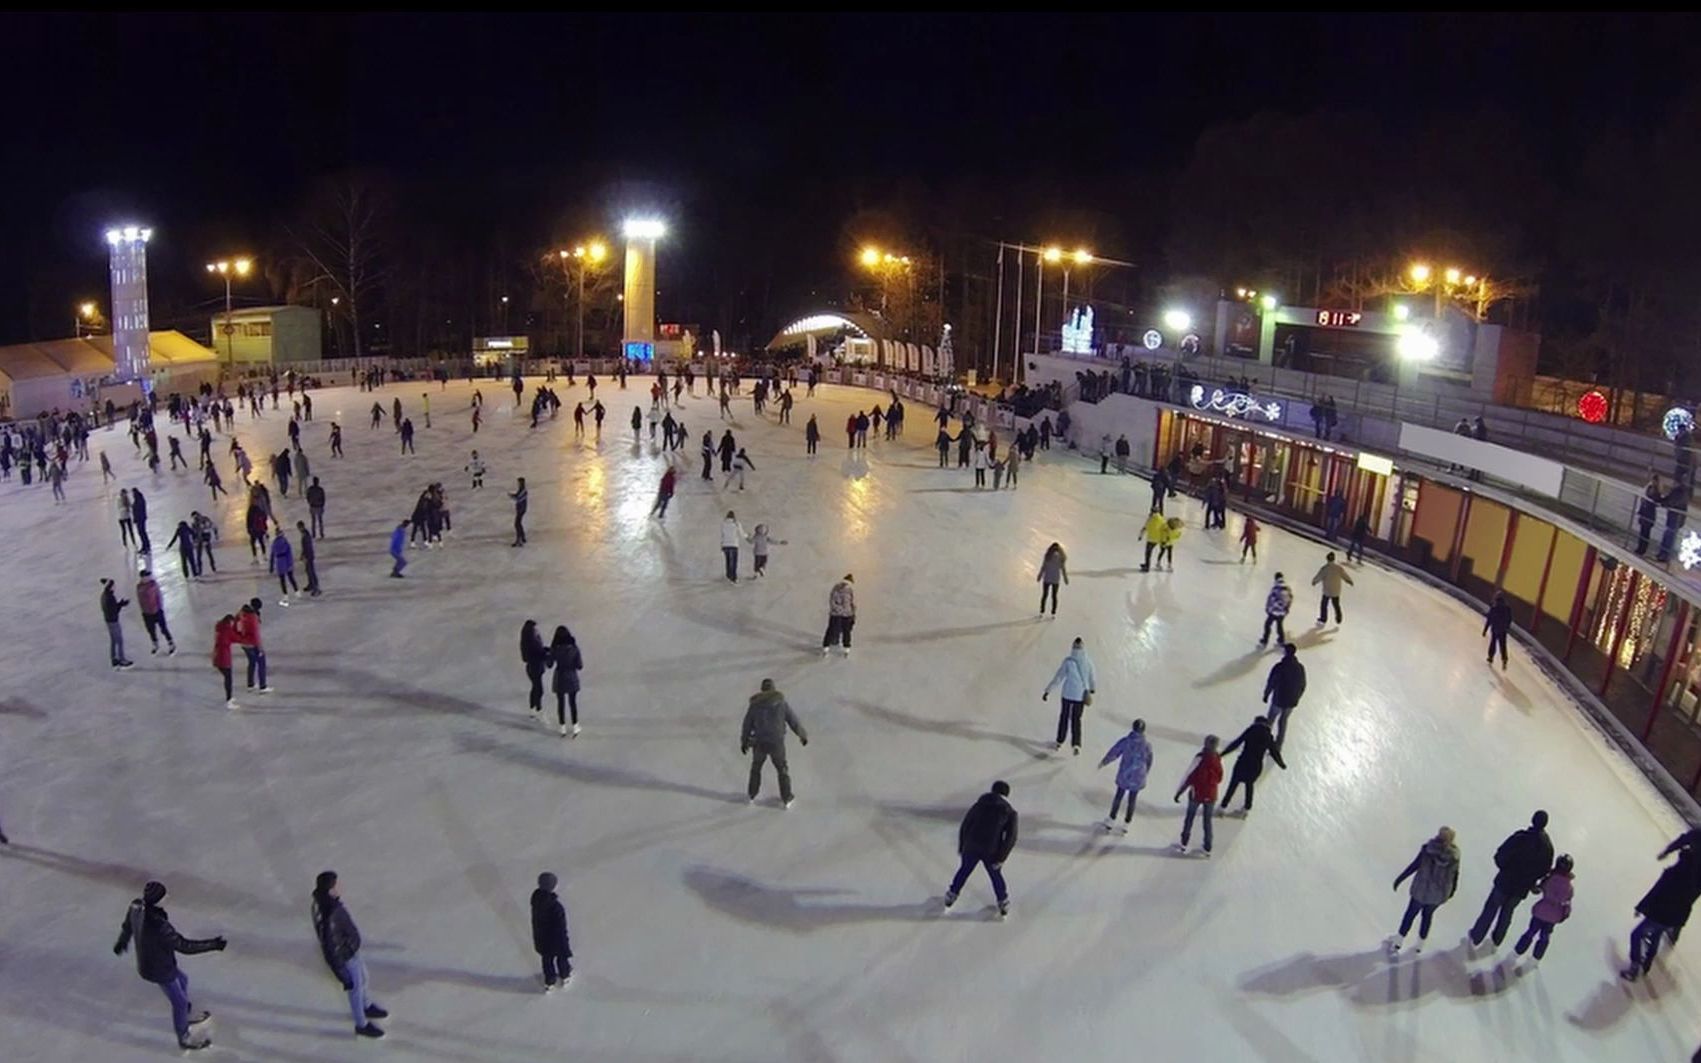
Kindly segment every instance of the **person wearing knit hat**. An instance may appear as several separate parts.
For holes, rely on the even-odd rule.
[[[139,898],[132,901],[113,949],[114,955],[122,955],[134,940],[139,977],[159,985],[171,1004],[174,1027],[180,1047],[186,1050],[200,1050],[211,1043],[206,1034],[192,1029],[210,1020],[210,1012],[195,1010],[187,997],[188,980],[177,965],[176,956],[223,950],[227,944],[222,935],[207,939],[186,939],[175,930],[160,903],[167,894],[166,886],[157,881],[148,881]]]
[[[538,875],[537,888],[530,897],[533,944],[541,959],[545,993],[565,987],[570,983],[572,973],[570,959],[572,955],[564,906],[555,893],[559,881],[554,873],[544,872]]]
[[[386,1018],[389,1013],[375,1002],[370,1001],[367,992],[368,978],[363,959],[360,954],[361,938],[348,910],[341,902],[338,875],[327,869],[317,876],[312,901],[311,916],[323,957],[347,993],[357,1035],[369,1038],[382,1038],[385,1032],[371,1020]]]
[[[829,600],[829,622],[821,647],[822,656],[826,656],[833,645],[840,643],[847,658],[851,647],[851,636],[856,617],[856,609],[854,591],[854,576],[848,573],[831,590]]]

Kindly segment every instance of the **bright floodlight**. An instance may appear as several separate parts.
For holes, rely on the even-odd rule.
[[[1093,262],[1094,257],[1090,252],[1083,248],[1079,248],[1073,252],[1072,258],[1075,263],[1079,265],[1085,265]]]
[[[587,247],[587,256],[591,262],[600,262],[607,256],[607,249],[606,245],[600,242],[593,242]]]
[[[1427,264],[1417,263],[1409,267],[1409,274],[1411,278],[1415,283],[1422,284],[1427,282],[1431,275],[1431,269]]]
[[[629,239],[658,239],[666,235],[666,226],[664,222],[658,219],[627,219],[623,225],[623,235]]]
[[[1412,331],[1401,336],[1397,342],[1397,353],[1403,359],[1411,361],[1431,361],[1439,354],[1439,343],[1434,337],[1420,331]]]
[[[860,261],[866,267],[873,268],[880,264],[882,256],[878,248],[870,246],[863,249],[860,254]]]
[[[152,229],[132,224],[108,229],[105,233],[106,242],[114,246],[124,242],[135,243],[146,243],[151,238]]]
[[[1266,311],[1274,311],[1280,303],[1278,297],[1272,294],[1265,294],[1260,301],[1262,308]]]
[[[234,263],[235,272],[240,276],[246,276],[250,271],[252,267],[252,263],[250,259],[244,258],[237,258]]]
[[[1396,320],[1403,321],[1407,320],[1410,316],[1410,307],[1403,303],[1396,303],[1393,307],[1393,315]]]
[[[82,302],[79,308],[81,316],[86,319],[93,317],[96,311],[96,304],[92,302]]]
[[[1460,283],[1462,276],[1462,271],[1457,268],[1447,268],[1444,272],[1444,278],[1447,284],[1452,285],[1456,285]]]
[[[1054,246],[1045,249],[1043,253],[1044,260],[1049,263],[1056,263],[1061,261],[1063,257],[1063,252],[1061,248]]]
[[[1164,312],[1163,321],[1166,327],[1177,332],[1186,332],[1191,326],[1191,317],[1186,311],[1175,309]]]

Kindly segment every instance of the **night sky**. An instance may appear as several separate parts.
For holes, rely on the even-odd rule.
[[[135,216],[156,226],[153,285],[166,306],[212,305],[201,263],[224,252],[263,248],[318,176],[354,169],[383,171],[410,184],[413,206],[463,233],[497,232],[522,251],[596,226],[609,232],[628,210],[657,209],[675,224],[663,259],[662,316],[709,319],[731,289],[765,288],[771,313],[790,312],[842,277],[851,215],[897,202],[921,211],[935,194],[978,204],[961,226],[976,237],[1039,240],[1036,229],[1080,206],[1127,221],[1107,231],[1130,246],[1161,225],[1164,204],[1147,193],[1183,167],[1204,131],[1264,114],[1355,113],[1341,128],[1338,165],[1350,167],[1358,122],[1394,129],[1489,106],[1503,112],[1536,149],[1531,186],[1563,184],[1599,134],[1650,129],[1695,80],[1701,42],[1691,18],[1123,16],[1115,17],[817,16],[40,16],[0,15],[7,47],[0,231],[0,343],[65,334],[77,298],[106,296],[101,232],[110,221]],[[1145,256],[1150,247],[1098,245],[1101,255]]]

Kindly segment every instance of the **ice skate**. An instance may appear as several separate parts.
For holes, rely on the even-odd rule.
[[[180,1048],[186,1051],[194,1051],[204,1049],[211,1045],[211,1039],[204,1034],[192,1033],[178,1040]]]
[[[225,709],[234,711],[240,708],[239,703],[233,699],[228,699],[225,704]]]
[[[1397,958],[1401,950],[1404,940],[1402,936],[1397,935],[1393,935],[1384,940],[1384,946],[1387,953],[1390,958]]]
[[[1414,956],[1422,954],[1425,942],[1422,938],[1413,946],[1412,953]]]
[[[1113,819],[1108,817],[1100,823],[1101,827],[1107,833],[1112,831],[1116,825]]]
[[[168,647],[167,656],[175,656],[177,650],[175,643],[171,643]]]
[[[791,808],[796,798],[785,798],[782,803],[782,809],[787,809]]]
[[[1196,851],[1196,856],[1201,859],[1208,860],[1210,859],[1212,854],[1210,849],[1201,849]]]
[[[1633,966],[1624,969],[1619,972],[1620,979],[1633,983],[1637,981],[1640,976],[1640,972]]]
[[[567,737],[569,732],[566,724],[561,724],[559,727],[559,733],[561,737]]]
[[[1008,918],[1010,913],[1010,902],[1006,899],[998,903],[997,908],[997,915],[1000,920],[1004,920]]]
[[[150,655],[158,655],[158,648],[157,644],[150,647]]]
[[[201,1009],[188,1017],[187,1021],[188,1025],[192,1027],[208,1022],[212,1017],[210,1011],[205,1009]]]
[[[384,1031],[374,1023],[368,1022],[355,1030],[357,1036],[374,1039],[381,1038],[384,1036]]]
[[[1177,841],[1176,843],[1172,843],[1171,850],[1178,855],[1185,855],[1188,851],[1186,843]]]
[[[290,604],[290,598],[286,595],[278,601],[279,606],[287,608]]]
[[[572,724],[570,733],[572,737],[577,737],[581,732],[581,726],[577,723]]]
[[[381,1019],[388,1018],[389,1014],[387,1010],[376,1004],[368,1004],[364,1010],[365,1017],[369,1019]]]
[[[821,656],[826,657],[829,653],[829,647],[825,646],[821,646]]]
[[[957,894],[954,892],[947,891],[942,898],[942,905],[943,909],[948,910],[954,905],[957,899]]]

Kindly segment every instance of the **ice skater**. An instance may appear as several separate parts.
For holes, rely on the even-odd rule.
[[[1254,564],[1257,562],[1257,539],[1261,527],[1254,517],[1249,514],[1244,518],[1242,531],[1239,540],[1242,547],[1240,561],[1244,564],[1249,554]]]
[[[1307,680],[1305,667],[1297,658],[1297,646],[1292,643],[1282,643],[1283,656],[1268,672],[1262,700],[1269,705],[1267,719],[1276,729],[1276,748],[1284,745],[1289,716],[1298,705],[1305,691]]]
[[[1112,745],[1099,764],[1100,769],[1114,761],[1119,762],[1115,780],[1116,790],[1109,813],[1102,825],[1105,831],[1113,830],[1120,806],[1126,796],[1127,801],[1122,833],[1126,834],[1133,815],[1138,794],[1145,786],[1153,760],[1153,751],[1145,735],[1145,720],[1135,718],[1128,733]]]
[[[164,635],[168,648],[167,656],[174,656],[176,652],[175,642],[166,622],[160,589],[150,570],[144,569],[140,572],[136,590],[136,600],[146,631],[151,643],[150,654],[157,655],[159,650],[159,636]]]
[[[959,867],[943,897],[943,908],[948,910],[954,905],[967,879],[977,865],[984,866],[992,883],[1000,919],[1009,916],[1010,900],[1002,869],[1018,839],[1019,816],[1008,800],[1011,790],[1007,782],[998,779],[968,810],[960,824],[958,841]]]
[[[734,512],[728,510],[721,526],[720,540],[725,564],[725,578],[732,583],[737,583],[738,556],[740,545],[746,536]]]
[[[470,476],[472,489],[482,489],[486,467],[477,450],[472,450],[469,462],[465,465],[465,470]]]
[[[1569,917],[1573,898],[1574,860],[1569,854],[1558,856],[1553,868],[1538,886],[1541,895],[1532,908],[1531,922],[1514,946],[1515,953],[1521,958],[1533,943],[1533,967],[1544,957],[1554,928]]]
[[[581,732],[576,696],[580,690],[580,672],[583,667],[582,653],[573,635],[565,625],[557,625],[548,650],[548,664],[553,668],[551,686],[556,699],[559,730],[561,737],[576,736]],[[569,711],[571,715],[571,730],[569,733]]]
[[[1179,802],[1184,791],[1189,795],[1181,837],[1174,847],[1179,854],[1187,852],[1196,812],[1203,812],[1203,847],[1199,854],[1207,858],[1211,855],[1213,842],[1213,815],[1223,774],[1221,759],[1218,752],[1219,738],[1213,734],[1205,737],[1202,747],[1191,763],[1174,796],[1174,801]]]
[[[1221,752],[1225,755],[1241,750],[1231,770],[1228,790],[1221,801],[1225,816],[1234,814],[1229,808],[1237,788],[1244,784],[1246,790],[1245,801],[1240,812],[1242,818],[1249,813],[1253,805],[1255,783],[1261,775],[1266,756],[1270,756],[1283,771],[1287,767],[1281,756],[1280,746],[1272,732],[1268,719],[1262,715],[1254,717],[1250,725]]]
[[[1390,955],[1398,954],[1415,920],[1418,926],[1419,940],[1413,953],[1421,953],[1429,933],[1434,913],[1439,906],[1451,899],[1457,888],[1460,865],[1460,854],[1455,842],[1455,833],[1452,828],[1443,825],[1434,837],[1424,844],[1415,858],[1393,881],[1393,888],[1396,893],[1407,878],[1412,880],[1407,908],[1400,922],[1398,934],[1389,938],[1386,943]]]
[[[305,522],[297,521],[296,525],[300,538],[300,544],[298,555],[304,566],[307,581],[306,592],[310,597],[319,597],[322,593],[317,578],[315,541]]]
[[[745,475],[748,470],[755,469],[753,464],[743,447],[737,449],[734,459],[732,470],[728,477],[724,487],[730,487],[736,479],[738,491],[743,491],[745,487]]]
[[[1278,644],[1287,644],[1284,622],[1293,602],[1292,590],[1285,582],[1283,574],[1279,572],[1275,574],[1272,586],[1266,597],[1266,617],[1261,638],[1258,644],[1261,648],[1268,645],[1272,626],[1275,628]]]
[[[528,506],[528,496],[525,477],[518,477],[516,491],[509,495],[514,504],[514,525],[515,539],[511,547],[523,547],[527,541],[524,525],[524,520]]]
[[[236,617],[227,613],[215,624],[212,657],[212,666],[221,674],[227,710],[233,710],[239,707],[233,696],[233,659],[232,648],[239,640]]]
[[[1473,950],[1492,934],[1492,943],[1496,948],[1503,942],[1517,907],[1550,870],[1553,864],[1554,850],[1545,830],[1549,820],[1547,812],[1539,810],[1533,814],[1530,826],[1511,834],[1496,851],[1494,861],[1498,871],[1482,910],[1469,932],[1468,941]]]
[[[237,644],[242,646],[247,662],[246,686],[248,690],[264,694],[270,693],[272,689],[269,685],[267,671],[268,660],[263,648],[261,626],[261,601],[256,596],[240,609],[236,620]],[[259,683],[256,689],[256,677]]]
[[[1352,585],[1354,581],[1344,567],[1336,562],[1336,555],[1332,551],[1327,553],[1325,562],[1314,576],[1311,582],[1313,586],[1322,585],[1319,616],[1317,622],[1319,626],[1326,623],[1328,610],[1332,604],[1337,626],[1342,622],[1342,616],[1340,600],[1343,584]]]
[[[1655,884],[1634,908],[1642,918],[1630,935],[1630,965],[1620,972],[1621,977],[1632,983],[1648,973],[1664,939],[1669,937],[1673,942],[1685,924],[1701,891],[1701,831],[1691,830],[1669,844],[1658,856],[1662,860],[1676,851],[1679,860],[1663,870]]]
[[[167,912],[159,905],[167,894],[166,887],[157,880],[145,884],[141,897],[131,902],[113,950],[115,955],[121,955],[134,943],[138,974],[143,979],[159,986],[171,1004],[173,1024],[179,1046],[186,1050],[202,1050],[211,1044],[210,1036],[195,1029],[211,1019],[210,1012],[194,1009],[188,997],[189,980],[178,966],[176,956],[223,951],[228,943],[221,935],[206,939],[186,939],[173,927]]]
[[[764,523],[758,523],[748,538],[753,550],[753,572],[756,577],[765,577],[771,545],[788,545],[786,540],[773,538],[768,525]]]
[[[121,543],[127,547],[138,543],[135,534],[135,527],[132,512],[132,502],[128,489],[121,489],[118,494],[116,505],[118,514],[118,523],[121,534]],[[27,459],[23,464],[24,469],[28,467]]]
[[[751,696],[741,728],[741,752],[752,756],[747,791],[749,802],[754,803],[760,791],[763,764],[769,759],[773,761],[778,777],[782,807],[791,808],[794,798],[786,755],[785,735],[788,728],[797,735],[801,745],[808,746],[808,736],[796,715],[771,678],[763,678],[758,694]]]
[[[1507,638],[1512,622],[1512,612],[1504,594],[1497,591],[1489,608],[1486,612],[1483,634],[1489,638],[1487,662],[1492,665],[1498,646],[1503,672],[1507,667]]]
[[[369,998],[367,970],[360,952],[362,942],[359,932],[340,896],[339,878],[335,871],[325,870],[317,876],[312,898],[311,917],[322,956],[347,993],[356,1034],[368,1038],[382,1038],[385,1032],[372,1021],[387,1018],[389,1012]]]
[[[848,573],[831,588],[829,596],[829,618],[821,649],[822,656],[826,656],[833,645],[841,645],[844,656],[849,657],[853,629],[856,621],[856,606],[853,574]]]
[[[544,987],[546,993],[568,986],[572,978],[571,951],[566,912],[563,904],[557,895],[558,878],[554,873],[544,872],[537,877],[537,888],[533,891],[530,900],[533,945],[541,959]]]
[[[816,415],[812,414],[805,426],[806,454],[810,456],[816,456],[821,435],[817,420]]]
[[[538,634],[537,623],[534,619],[528,619],[523,623],[520,635],[520,654],[529,685],[528,707],[535,717],[541,719],[543,690],[543,676],[549,665],[548,651]]]
[[[1160,510],[1154,510],[1149,515],[1136,540],[1145,542],[1144,558],[1140,567],[1140,572],[1147,572],[1151,570],[1154,555],[1164,544],[1167,538],[1169,527],[1167,519]]]
[[[1070,738],[1074,755],[1080,755],[1082,736],[1082,718],[1084,707],[1090,704],[1096,689],[1096,674],[1081,637],[1075,637],[1070,653],[1063,659],[1051,680],[1042,693],[1042,701],[1048,700],[1051,692],[1060,688],[1060,707],[1054,751],[1061,751],[1066,738]]]
[[[676,470],[670,460],[660,480],[656,500],[649,514],[659,520],[665,520],[665,515],[675,491],[677,475]]]
[[[122,609],[129,604],[129,599],[118,599],[114,589],[114,581],[109,578],[102,578],[101,583],[100,607],[109,636],[109,653],[111,666],[116,669],[127,669],[133,667],[133,662],[126,657],[123,642],[123,634],[120,619]]]
[[[287,607],[290,603],[290,592],[298,592],[299,588],[294,573],[294,553],[290,541],[280,525],[272,540],[268,560],[268,571],[277,574],[281,595],[280,606]]]
[[[1059,583],[1067,584],[1069,582],[1066,553],[1059,543],[1053,542],[1047,548],[1036,576],[1036,581],[1043,584],[1039,607],[1039,615],[1044,618],[1048,594],[1051,602],[1051,617],[1056,617]]]

